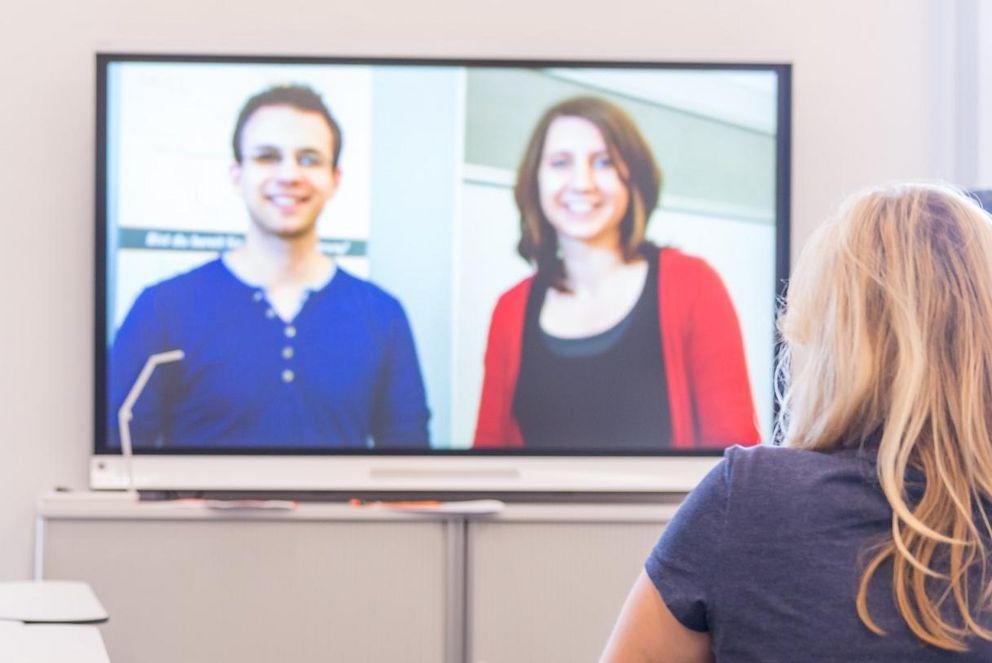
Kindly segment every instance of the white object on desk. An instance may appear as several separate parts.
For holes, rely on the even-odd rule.
[[[21,663],[111,663],[100,633],[96,626],[53,624],[26,624],[15,621],[0,621],[0,660]]]
[[[133,450],[130,432],[130,423],[133,418],[133,408],[155,369],[158,365],[183,360],[185,356],[183,350],[175,350],[151,354],[147,359],[137,378],[125,398],[118,412],[118,417],[122,454],[125,458],[127,475],[127,494],[137,502],[138,494],[134,479],[133,458]]]
[[[502,512],[505,506],[504,502],[494,499],[480,499],[474,500],[439,501],[435,500],[411,501],[382,501],[362,502],[354,499],[351,504],[358,507],[367,508],[378,508],[424,514],[455,515],[494,515]]]
[[[0,620],[11,620],[23,622],[71,623],[87,623],[102,622],[108,619],[107,613],[87,583],[71,581],[16,581],[12,582],[0,582]],[[0,660],[16,660],[0,656]]]

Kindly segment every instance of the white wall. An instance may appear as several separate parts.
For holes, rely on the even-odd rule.
[[[975,116],[977,121],[977,138],[974,142],[974,148],[977,157],[975,186],[992,190],[992,0],[977,0],[979,4],[978,11],[978,19],[975,23],[976,40],[978,49],[978,61],[976,69],[978,102]]]
[[[992,188],[992,0],[953,0],[942,7],[935,23],[938,45],[938,56],[943,61],[936,63],[946,72],[933,91],[937,107],[939,128],[949,141],[950,149],[942,152],[940,169],[948,179],[965,188]]]
[[[0,329],[0,347],[5,351],[0,380],[0,578],[25,577],[30,571],[33,503],[40,491],[58,484],[84,487],[91,435],[93,284],[94,51],[132,51],[580,58],[787,61],[794,62],[793,255],[817,223],[834,208],[841,197],[868,184],[896,179],[948,176],[944,164],[950,163],[947,117],[934,100],[951,58],[938,57],[948,45],[935,30],[951,2],[940,0],[619,0],[606,4],[572,0],[432,1],[241,0],[162,0],[156,3],[127,0],[7,0],[0,35],[0,127],[4,136],[0,168],[5,242],[0,247],[0,298],[6,311]]]

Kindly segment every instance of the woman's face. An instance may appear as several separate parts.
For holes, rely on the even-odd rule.
[[[620,223],[628,207],[630,194],[624,180],[623,164],[614,163],[602,134],[596,125],[583,117],[563,116],[552,120],[547,132],[537,177],[541,210],[561,238],[568,238],[592,244],[620,247]]]

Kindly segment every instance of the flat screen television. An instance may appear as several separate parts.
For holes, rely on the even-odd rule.
[[[728,445],[768,442],[773,424],[774,315],[789,256],[790,65],[776,64],[97,54],[95,427],[91,487],[206,490],[531,491],[664,491],[690,488]],[[134,477],[129,480],[120,449],[127,441],[134,450]]]

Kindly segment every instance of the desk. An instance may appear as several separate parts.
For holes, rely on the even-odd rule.
[[[0,582],[0,661],[15,661],[19,663],[110,663],[99,630],[90,624],[107,621],[108,615],[86,583],[71,581],[26,581],[22,582]]]
[[[0,620],[11,620],[23,622],[48,623],[98,623],[107,621],[108,615],[88,584],[76,581],[13,581],[0,583]]]
[[[55,624],[26,624],[14,621],[0,621],[0,660],[21,663],[110,663],[100,632],[96,626]]]
[[[431,663],[513,663],[595,660],[604,644],[626,594],[658,534],[677,507],[678,497],[657,504],[510,504],[502,513],[488,518],[436,517],[377,509],[356,509],[343,504],[302,504],[293,512],[221,513],[163,503],[106,503],[69,497],[44,500],[39,504],[41,571],[45,577],[76,577],[90,582],[114,618],[102,631],[113,660],[149,663],[266,662],[275,660]]]
[[[45,497],[39,506],[43,577],[49,578],[76,577],[89,582],[114,618],[101,629],[112,660],[148,663],[191,663],[295,661],[392,661],[436,663],[462,661],[461,615],[451,612],[461,606],[461,576],[449,577],[448,570],[461,567],[463,521],[336,504],[304,503],[292,511],[218,511],[165,502],[98,501],[86,495]]]

